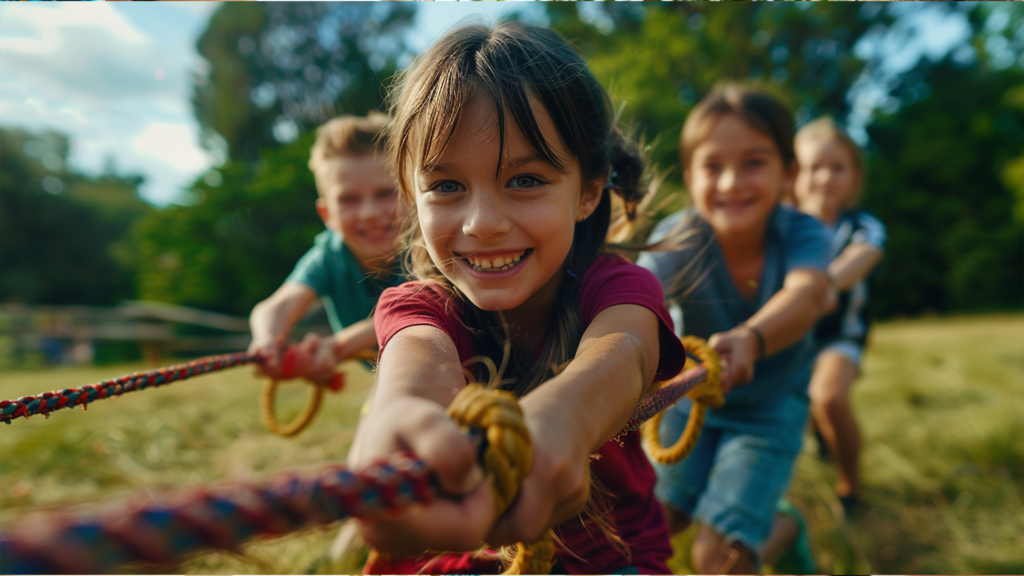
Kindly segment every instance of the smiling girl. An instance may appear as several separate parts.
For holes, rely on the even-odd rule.
[[[611,193],[618,194],[631,212],[642,195],[638,181],[643,167],[635,151],[627,149],[613,126],[608,97],[574,49],[551,30],[507,22],[492,28],[470,26],[450,32],[414,63],[399,86],[389,144],[408,218],[403,236],[414,281],[384,292],[374,316],[381,351],[377,387],[370,413],[359,423],[353,467],[407,448],[427,462],[443,490],[454,497],[363,522],[363,537],[377,549],[397,557],[433,550],[475,550],[484,540],[493,546],[532,541],[553,527],[558,538],[555,569],[576,573],[667,573],[671,547],[660,505],[652,496],[655,476],[640,447],[637,432],[615,438],[642,396],[680,370],[684,357],[657,281],[650,272],[602,250],[611,219]],[[506,342],[511,344],[500,386],[517,394],[534,446],[533,466],[510,509],[498,519],[472,443],[445,414],[445,408],[466,383],[462,363],[482,353],[502,367]],[[480,563],[481,555],[429,557],[373,566],[382,572],[467,570],[478,573],[498,568]],[[600,486],[608,512],[581,514],[590,499],[591,476]]]
[[[886,237],[884,225],[868,212],[854,208],[863,182],[864,170],[861,153],[855,142],[830,118],[824,117],[808,123],[797,134],[795,142],[800,171],[795,184],[795,196],[799,209],[820,219],[832,234],[830,273],[838,292],[835,309],[819,322],[815,333],[819,350],[810,385],[811,413],[819,439],[836,459],[838,476],[836,491],[848,516],[858,506],[860,490],[859,458],[861,445],[859,428],[851,404],[850,391],[859,371],[861,355],[867,340],[869,324],[865,309],[867,302],[867,279],[881,261]]]
[[[658,465],[657,496],[664,502],[672,531],[680,531],[696,519],[701,526],[692,547],[692,564],[698,573],[753,573],[758,567],[763,543],[773,525],[776,503],[786,492],[807,416],[807,389],[814,352],[810,334],[823,309],[829,289],[827,275],[829,240],[824,227],[815,219],[779,202],[782,194],[792,186],[796,172],[792,115],[785,106],[767,93],[729,83],[715,89],[694,108],[683,126],[680,149],[684,177],[693,205],[658,224],[651,237],[659,251],[642,254],[637,263],[655,272],[672,304],[680,306],[685,333],[705,338],[722,358],[724,406],[709,410],[700,439],[688,458],[678,464]],[[689,414],[690,402],[685,399],[667,412],[661,428],[663,442],[678,439]],[[793,536],[792,529],[786,538],[774,538],[765,555],[770,556]],[[790,529],[796,523],[779,520]]]

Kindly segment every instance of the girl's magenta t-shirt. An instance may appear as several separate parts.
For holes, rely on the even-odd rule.
[[[631,432],[605,443],[591,458],[591,471],[606,489],[611,521],[618,536],[631,548],[628,558],[608,540],[598,527],[579,517],[561,524],[555,529],[562,543],[555,556],[569,574],[614,573],[628,567],[636,568],[641,574],[671,573],[666,563],[672,554],[670,536],[660,505],[654,495],[655,474],[640,445],[639,432]],[[683,347],[673,331],[673,324],[665,303],[661,285],[652,273],[619,256],[602,254],[583,273],[579,293],[579,310],[584,325],[588,325],[604,308],[624,304],[640,305],[653,311],[659,319],[660,355],[656,379],[665,380],[677,374],[685,362]],[[459,319],[462,303],[433,282],[410,282],[383,291],[374,315],[375,327],[381,349],[402,329],[417,325],[433,326],[443,331],[453,340],[462,362],[475,356],[475,347],[466,328]],[[426,570],[433,573],[450,571],[483,573],[492,563],[474,564],[468,555],[452,555],[443,559],[429,555],[416,560],[392,562],[388,567],[375,567],[391,573],[416,572],[426,560],[438,560]]]

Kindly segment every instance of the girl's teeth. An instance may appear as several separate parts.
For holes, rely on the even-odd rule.
[[[483,260],[473,257],[467,257],[467,260],[474,269],[481,270],[492,270],[505,271],[510,269],[519,263],[524,253],[522,253],[512,256],[499,256],[491,260]]]

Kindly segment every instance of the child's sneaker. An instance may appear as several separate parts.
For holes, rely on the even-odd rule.
[[[792,544],[781,551],[773,566],[775,574],[817,574],[809,543],[805,521],[800,511],[784,499],[780,499],[776,506],[776,512],[789,516],[797,524],[798,532]]]

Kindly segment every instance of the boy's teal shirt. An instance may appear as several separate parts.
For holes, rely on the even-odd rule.
[[[299,260],[284,282],[299,282],[312,288],[323,302],[333,332],[370,317],[380,295],[385,288],[398,285],[404,280],[396,269],[389,270],[386,276],[364,273],[360,268],[355,256],[345,244],[341,235],[331,230],[325,230],[316,236],[313,246]]]

